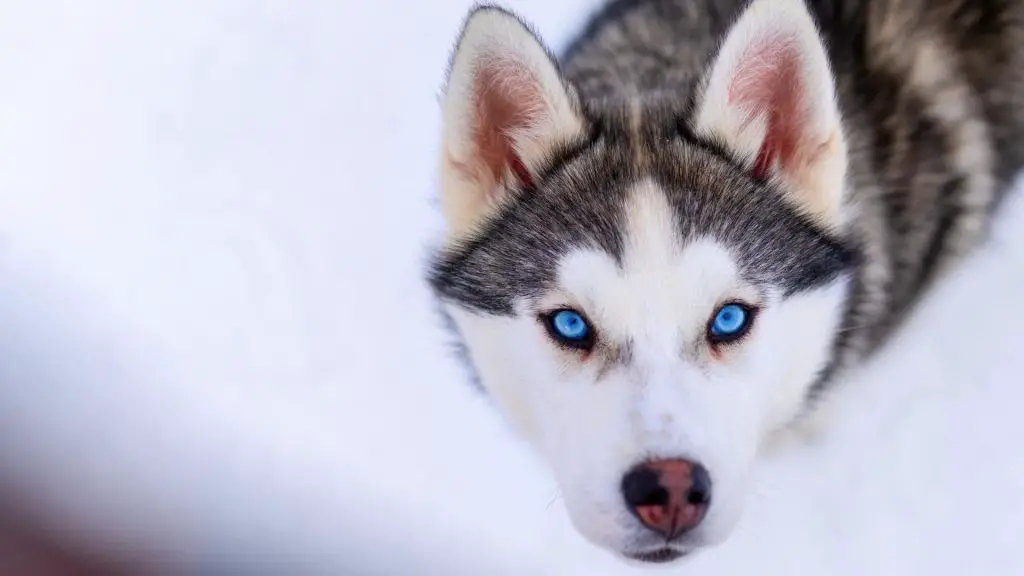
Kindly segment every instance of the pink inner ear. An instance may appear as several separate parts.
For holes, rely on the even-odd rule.
[[[513,134],[526,132],[541,119],[543,101],[537,81],[530,72],[516,62],[496,59],[482,62],[477,72],[474,87],[476,114],[473,137],[481,168],[485,170],[495,183],[504,183],[510,173],[525,187],[533,187],[533,178],[514,148]]]
[[[741,106],[748,115],[744,124],[766,115],[766,133],[752,169],[756,177],[765,177],[776,161],[784,171],[799,164],[803,146],[804,87],[801,72],[801,53],[796,39],[785,35],[771,35],[752,42],[743,53],[730,83],[728,92],[729,104]]]

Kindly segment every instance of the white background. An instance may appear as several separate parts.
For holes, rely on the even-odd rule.
[[[441,82],[452,44],[469,1],[67,1],[21,0],[0,6],[0,473],[109,546],[153,546],[180,551],[200,565],[244,556],[256,572],[450,574],[628,574],[636,571],[582,541],[570,527],[552,479],[477,393],[449,356],[421,278],[426,249],[438,222],[433,205]],[[766,462],[742,527],[729,543],[671,571],[701,575],[1024,574],[1018,525],[1024,508],[1021,323],[1024,318],[1024,201],[1014,201],[991,245],[931,298],[905,332],[846,391],[832,433],[818,444]],[[558,49],[581,23],[596,0],[548,1],[510,1]]]

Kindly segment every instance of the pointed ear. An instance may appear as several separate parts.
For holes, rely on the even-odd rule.
[[[746,160],[748,169],[758,177],[779,179],[798,208],[828,226],[840,225],[847,160],[846,146],[835,94],[835,83],[821,38],[803,0],[754,0],[731,28],[704,80],[694,120],[695,130],[723,141],[732,150]]]
[[[548,51],[526,26],[513,15],[497,8],[477,8],[468,17],[454,54],[443,104],[443,134],[441,168],[441,198],[450,237],[462,236],[480,224],[512,193],[529,193],[538,170],[557,147],[582,135],[585,125],[574,93],[563,80]]]

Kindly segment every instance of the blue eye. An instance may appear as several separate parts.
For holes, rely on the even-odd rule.
[[[738,304],[728,304],[718,309],[709,326],[710,337],[717,342],[726,342],[738,339],[744,335],[750,326],[752,315],[750,310]]]
[[[574,347],[585,348],[589,347],[591,343],[591,330],[586,320],[577,312],[565,309],[556,312],[548,317],[547,321],[549,330],[553,336],[560,342]]]

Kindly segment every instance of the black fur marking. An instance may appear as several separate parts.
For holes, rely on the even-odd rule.
[[[917,292],[927,285],[935,276],[945,250],[945,245],[949,239],[949,235],[962,211],[959,201],[965,181],[963,177],[953,176],[941,188],[939,193],[940,213],[937,224],[932,233],[928,247],[925,251],[919,271],[919,276],[913,291]]]

